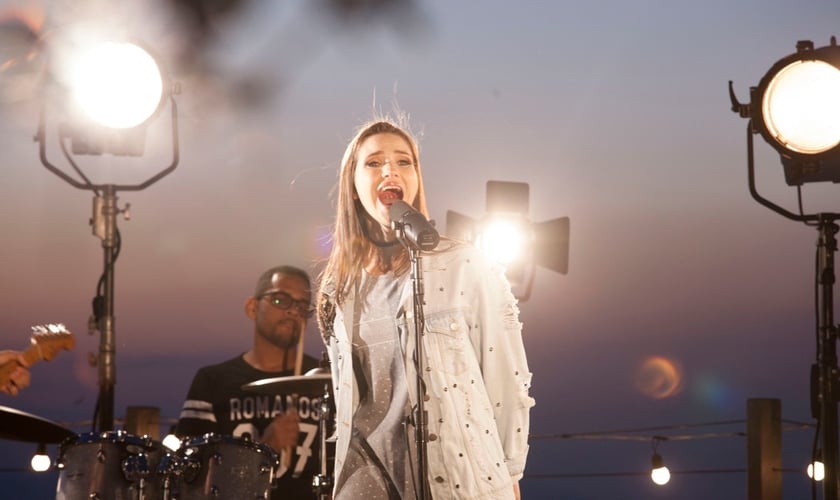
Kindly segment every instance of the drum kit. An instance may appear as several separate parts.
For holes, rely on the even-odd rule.
[[[239,438],[212,434],[186,440],[178,450],[173,451],[147,436],[137,436],[122,430],[77,434],[57,423],[14,409],[0,406],[0,438],[44,444],[61,444],[56,466],[59,472],[55,500],[158,500],[229,499],[269,499],[274,486],[275,474],[280,465],[277,453],[266,445],[253,441],[247,436]],[[317,395],[323,392],[320,416],[320,470],[313,480],[313,491],[319,500],[331,499],[332,481],[328,455],[328,424],[331,419],[331,378],[327,368],[316,368],[303,375],[264,379],[243,385],[243,390],[260,394],[291,393]]]

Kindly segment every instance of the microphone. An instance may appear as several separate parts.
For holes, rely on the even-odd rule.
[[[413,248],[427,251],[432,250],[438,245],[440,237],[433,225],[424,215],[407,203],[401,200],[397,200],[391,205],[389,214],[392,222],[402,227],[402,232],[406,240]]]

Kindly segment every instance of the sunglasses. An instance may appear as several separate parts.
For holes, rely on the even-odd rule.
[[[271,305],[276,308],[282,310],[287,310],[293,307],[302,317],[308,318],[312,316],[315,310],[314,308],[310,307],[310,302],[307,300],[296,300],[286,293],[277,291],[271,291],[259,295],[255,298],[261,299],[264,298],[268,298]]]

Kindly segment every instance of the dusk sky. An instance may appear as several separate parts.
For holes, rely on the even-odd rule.
[[[535,222],[568,216],[572,224],[568,275],[538,268],[531,298],[519,306],[533,378],[532,447],[521,491],[527,499],[741,499],[746,497],[746,408],[748,398],[780,398],[785,421],[811,423],[808,375],[815,358],[814,256],[817,230],[786,219],[753,201],[747,189],[746,121],[730,111],[727,81],[732,80],[741,103],[775,61],[794,52],[798,40],[812,40],[818,48],[840,33],[840,3],[831,0],[553,1],[250,2],[212,23],[212,38],[193,38],[164,1],[0,1],[0,232],[0,348],[25,349],[31,325],[62,322],[76,335],[76,348],[32,368],[32,386],[16,398],[0,395],[0,403],[87,432],[97,396],[97,370],[88,366],[88,353],[98,353],[99,335],[88,335],[87,323],[103,264],[102,246],[89,227],[93,193],[70,186],[40,164],[35,135],[41,103],[36,80],[42,59],[25,60],[29,45],[11,34],[12,12],[22,12],[48,45],[61,33],[123,27],[156,51],[182,89],[177,97],[181,159],[176,171],[143,191],[119,193],[119,207],[130,204],[131,219],[117,221],[123,244],[116,265],[116,418],[130,405],[158,406],[164,419],[176,418],[195,369],[243,353],[251,345],[252,327],[241,308],[261,271],[278,264],[296,264],[316,274],[328,248],[340,156],[356,128],[376,114],[407,113],[419,139],[429,211],[443,233],[448,209],[476,218],[484,214],[487,180],[526,182],[530,185],[530,219]],[[171,160],[168,107],[150,131],[146,155],[138,159],[78,156],[77,161],[96,184],[134,184],[163,169]],[[51,498],[58,475],[9,471],[26,468],[35,444],[0,440],[0,490],[7,499]],[[804,475],[814,428],[783,433],[784,498],[807,498],[811,489]],[[794,211],[796,190],[786,185],[777,153],[757,135],[754,139],[760,193]],[[821,183],[803,189],[806,211],[840,211],[839,186]],[[648,478],[653,435],[674,436],[656,448],[674,474],[668,486],[656,487]],[[73,176],[59,150],[53,121],[48,131],[50,159]],[[616,439],[563,439],[550,436],[620,430]],[[322,346],[314,322],[308,328],[307,353],[320,357]],[[340,16],[323,5],[362,5]]]

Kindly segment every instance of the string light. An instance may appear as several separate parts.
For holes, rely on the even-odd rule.
[[[43,472],[49,469],[51,465],[51,461],[50,457],[46,453],[46,444],[39,444],[37,448],[36,452],[33,456],[30,463],[32,470],[38,472]]]
[[[665,466],[662,457],[657,452],[657,448],[659,443],[667,438],[656,436],[652,440],[653,455],[651,459],[651,471],[650,475],[653,482],[656,484],[661,486],[667,484],[670,480],[671,474],[667,466]]]
[[[657,484],[662,485],[667,484],[673,475],[744,473],[748,470],[744,468],[723,468],[696,470],[672,470],[665,466],[661,455],[657,453],[656,447],[660,441],[685,441],[701,439],[739,437],[747,437],[747,433],[743,431],[711,432],[661,435],[660,431],[674,431],[705,427],[744,424],[746,419],[690,424],[682,424],[662,426],[578,433],[530,434],[529,441],[552,439],[614,440],[627,441],[650,441],[655,445],[651,459],[651,469],[647,471],[615,472],[589,472],[542,474],[525,474],[525,478],[534,479],[591,478],[601,477],[648,476]],[[801,430],[813,428],[815,424],[783,419],[783,431]],[[821,473],[824,469],[822,463],[817,460],[816,464],[817,480],[821,480]],[[782,469],[783,472],[793,472],[802,473],[802,469]],[[814,466],[808,465],[809,477]],[[654,434],[643,435],[645,432]]]
[[[822,461],[822,456],[821,450],[817,450],[814,457],[813,461],[807,466],[806,472],[809,478],[813,479],[815,481],[822,481],[825,476],[825,469],[824,464]]]

